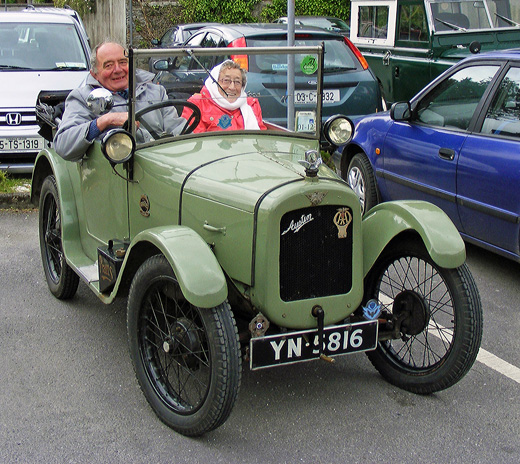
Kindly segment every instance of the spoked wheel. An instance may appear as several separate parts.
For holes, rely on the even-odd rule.
[[[61,215],[59,198],[55,178],[51,175],[44,180],[41,191],[39,206],[39,233],[41,257],[46,279],[51,292],[57,299],[68,299],[73,297],[77,290],[79,282],[79,278],[66,262],[63,251],[62,244],[62,238]]]
[[[432,260],[421,242],[410,240],[401,243],[384,252],[367,277],[365,300],[376,299],[382,306],[383,311],[391,315],[395,324],[400,324],[400,338],[380,342],[376,350],[366,353],[376,369],[391,383],[406,390],[421,394],[429,394],[452,386],[466,374],[476,359],[482,336],[482,310],[478,290],[466,264],[456,269],[439,268]]]
[[[241,375],[241,361],[238,334],[233,315],[227,302],[208,310],[195,307],[185,300],[170,265],[164,256],[156,255],[147,260],[136,273],[129,293],[127,320],[129,347],[137,378],[148,401],[160,419],[178,432],[190,436],[197,436],[214,429],[223,424],[230,414],[238,393]]]

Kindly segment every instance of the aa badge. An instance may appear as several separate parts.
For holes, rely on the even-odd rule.
[[[336,226],[338,230],[338,238],[342,239],[347,237],[347,229],[352,220],[352,215],[349,208],[340,208],[335,215],[333,221]]]

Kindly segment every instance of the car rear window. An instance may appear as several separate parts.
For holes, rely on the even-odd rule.
[[[324,40],[323,38],[305,37],[297,33],[295,40],[295,46],[319,46],[323,42],[325,46],[324,67],[324,73],[333,73],[350,71],[360,69],[359,63],[352,53],[348,46],[342,38]],[[250,57],[249,71],[256,72],[274,74],[282,73],[285,74],[287,70],[287,55],[258,55]],[[247,39],[247,45],[254,47],[264,47],[287,46],[286,38],[278,39]],[[302,55],[295,55],[295,67],[297,74],[303,74],[300,69],[300,66],[305,57]]]

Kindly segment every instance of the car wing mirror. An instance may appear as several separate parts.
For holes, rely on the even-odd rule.
[[[157,71],[168,71],[169,69],[169,60],[165,59],[161,59],[153,62],[153,68]]]
[[[160,59],[153,62],[153,66],[154,70],[159,71],[170,71],[179,69],[182,63],[182,57],[174,57],[176,58]]]
[[[87,97],[86,102],[88,107],[91,111],[97,115],[100,115],[108,112],[114,107],[114,102],[112,93],[108,90],[104,88],[95,88]]]
[[[396,102],[391,106],[390,113],[391,118],[396,121],[410,121],[412,114],[411,107],[409,102]]]

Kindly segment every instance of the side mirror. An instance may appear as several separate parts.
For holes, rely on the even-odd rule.
[[[168,60],[164,59],[160,60],[158,60],[153,62],[153,68],[158,71],[168,71],[169,67],[169,65]]]
[[[391,106],[390,113],[391,118],[396,121],[410,121],[412,113],[410,103],[408,102],[396,102]]]
[[[112,93],[108,90],[104,88],[95,88],[87,97],[86,101],[88,108],[97,115],[100,115],[106,113],[112,109],[114,105],[113,97]]]

